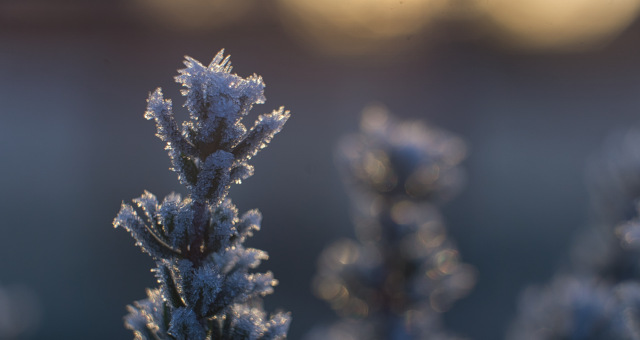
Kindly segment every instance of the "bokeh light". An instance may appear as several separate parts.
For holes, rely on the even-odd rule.
[[[478,9],[484,12],[488,18],[498,26],[500,35],[515,47],[533,49],[570,50],[583,50],[605,43],[623,30],[636,18],[640,5],[640,0],[565,0],[561,1],[553,0],[476,0]]]
[[[252,1],[246,0],[183,0],[179,1],[169,0],[133,0],[129,5],[132,12],[138,17],[152,23],[160,23],[163,27],[168,28],[187,30],[196,30],[217,28],[234,23],[245,17],[256,6]]]
[[[366,54],[392,47],[400,47],[414,34],[422,29],[439,13],[447,7],[446,1],[422,0],[326,0],[322,1],[312,0],[279,0],[283,22],[288,26],[288,31],[310,45],[330,54]]]

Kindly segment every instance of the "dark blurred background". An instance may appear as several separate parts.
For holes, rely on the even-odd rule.
[[[476,289],[444,315],[447,328],[476,339],[501,339],[515,312],[518,293],[529,283],[546,281],[565,257],[573,237],[589,225],[589,201],[584,176],[586,163],[611,131],[636,125],[640,103],[640,24],[636,21],[640,1],[548,0],[125,0],[0,0],[0,286],[19,287],[31,297],[34,323],[15,338],[42,339],[132,339],[122,320],[126,305],[145,297],[144,288],[155,286],[150,258],[139,250],[125,230],[114,230],[111,225],[122,201],[137,197],[146,189],[160,196],[181,190],[152,124],[142,119],[148,93],[160,85],[179,107],[179,88],[172,79],[186,54],[206,63],[224,47],[240,76],[257,73],[265,78],[267,103],[253,109],[256,115],[285,105],[293,116],[273,142],[254,159],[256,175],[231,190],[231,196],[241,211],[259,207],[264,216],[263,229],[248,243],[271,254],[259,269],[272,270],[281,283],[266,301],[268,311],[281,308],[294,314],[289,339],[300,339],[312,327],[334,320],[330,308],[311,294],[310,285],[321,249],[338,238],[354,236],[347,197],[333,163],[333,150],[341,135],[357,130],[361,110],[370,103],[382,103],[400,118],[423,119],[461,135],[468,142],[467,188],[444,208],[445,219],[465,261],[477,267],[479,274]]]

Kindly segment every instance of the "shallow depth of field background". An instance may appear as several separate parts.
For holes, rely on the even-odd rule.
[[[183,102],[172,79],[186,54],[207,64],[219,49],[226,48],[238,75],[260,74],[265,78],[267,103],[254,108],[254,117],[284,104],[293,116],[273,142],[254,159],[256,175],[231,189],[230,196],[242,211],[258,207],[264,215],[263,228],[248,244],[271,254],[260,270],[272,270],[281,283],[266,300],[267,310],[286,309],[294,314],[289,339],[300,339],[311,327],[332,321],[335,316],[328,306],[311,295],[310,286],[319,252],[336,238],[353,236],[347,197],[333,163],[333,150],[340,137],[357,129],[361,110],[370,103],[382,103],[400,118],[423,119],[461,135],[469,145],[466,189],[444,208],[445,219],[465,262],[475,265],[479,273],[477,287],[444,316],[447,328],[475,339],[501,339],[515,312],[518,294],[527,284],[546,281],[566,256],[573,236],[589,225],[589,204],[584,166],[610,133],[640,123],[640,24],[636,18],[640,5],[639,0],[515,0],[324,0],[193,0],[47,1],[0,0],[0,286],[23,288],[38,300],[38,327],[20,339],[132,339],[122,322],[126,305],[145,297],[144,288],[155,286],[150,257],[141,253],[125,230],[113,230],[111,223],[122,201],[137,197],[146,189],[161,197],[180,188],[152,123],[142,119],[148,93],[160,85],[177,108]]]

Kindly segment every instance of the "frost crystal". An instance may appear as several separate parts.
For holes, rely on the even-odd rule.
[[[362,122],[362,132],[345,140],[338,150],[337,160],[354,199],[356,228],[359,241],[342,240],[327,248],[321,256],[314,286],[317,295],[328,301],[343,319],[332,327],[313,331],[309,339],[455,339],[441,328],[439,313],[447,310],[453,302],[467,293],[475,282],[475,271],[469,266],[461,263],[459,254],[452,242],[447,239],[445,226],[434,203],[452,197],[460,186],[461,174],[458,165],[465,153],[463,142],[449,133],[417,122],[394,122],[383,108],[373,107],[365,111]]]
[[[179,125],[174,118],[171,100],[164,98],[160,88],[150,94],[145,118],[156,120],[157,136],[166,143],[173,170],[188,192],[185,198],[175,193],[169,195],[160,203],[154,195],[145,191],[141,197],[133,200],[139,210],[124,202],[114,222],[115,227],[121,226],[131,233],[137,244],[156,261],[155,271],[160,287],[147,292],[147,298],[128,307],[129,314],[125,319],[126,326],[134,332],[136,339],[174,339],[195,340],[199,339],[264,340],[285,338],[290,320],[289,313],[278,313],[268,318],[262,308],[256,306],[262,296],[272,293],[277,281],[270,272],[262,274],[249,272],[269,257],[263,251],[243,247],[244,240],[260,227],[261,215],[255,209],[239,216],[236,208],[226,196],[232,183],[239,183],[253,174],[253,167],[247,163],[258,151],[266,146],[289,118],[289,112],[281,108],[269,114],[260,115],[252,127],[248,129],[241,122],[254,105],[264,103],[264,84],[261,77],[254,75],[246,79],[231,73],[231,63],[221,50],[207,67],[186,56],[186,68],[179,71],[176,81],[184,86],[185,106],[189,112],[189,120]]]

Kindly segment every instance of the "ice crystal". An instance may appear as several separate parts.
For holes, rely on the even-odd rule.
[[[355,208],[354,215],[359,241],[345,240],[339,241],[327,248],[320,257],[318,272],[314,282],[315,294],[328,301],[344,320],[331,327],[312,332],[311,339],[449,339],[454,338],[441,329],[439,313],[447,310],[453,302],[467,293],[475,281],[475,271],[469,266],[461,263],[458,251],[447,237],[444,223],[434,203],[452,197],[460,186],[461,174],[458,164],[464,157],[464,144],[460,139],[447,132],[416,122],[395,122],[381,107],[372,107],[365,111],[362,122],[362,132],[345,140],[339,147],[337,161],[351,190]]]
[[[254,75],[246,79],[232,73],[230,60],[220,51],[207,67],[190,57],[186,57],[186,68],[179,71],[176,81],[184,86],[185,106],[189,112],[189,119],[180,125],[174,119],[171,100],[165,98],[160,88],[150,94],[144,118],[156,120],[157,136],[166,143],[173,170],[178,174],[178,179],[187,189],[187,196],[172,193],[160,201],[148,191],[133,201],[137,207],[124,203],[114,222],[115,227],[121,226],[131,233],[137,244],[156,261],[155,274],[161,287],[147,291],[147,298],[128,307],[129,314],[125,319],[126,326],[134,332],[136,339],[199,339],[262,340],[285,339],[290,319],[287,313],[277,313],[269,318],[260,307],[255,307],[262,296],[272,293],[277,282],[271,273],[251,273],[268,256],[264,251],[243,247],[244,240],[260,229],[261,215],[257,210],[252,210],[240,216],[237,209],[227,197],[230,186],[253,175],[253,168],[248,162],[258,151],[266,146],[289,118],[289,112],[281,108],[269,114],[260,115],[252,127],[248,129],[241,122],[254,105],[264,103],[264,84],[261,77]]]

